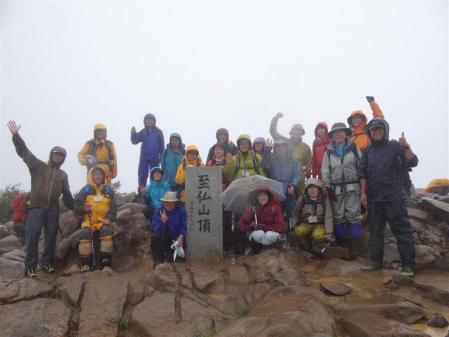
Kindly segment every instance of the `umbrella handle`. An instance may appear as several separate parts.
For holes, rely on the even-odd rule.
[[[255,219],[256,225],[257,227],[258,222],[256,210],[255,211]]]

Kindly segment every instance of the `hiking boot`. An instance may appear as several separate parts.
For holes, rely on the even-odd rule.
[[[43,264],[42,266],[42,270],[47,273],[54,273],[56,271],[54,266],[51,264]]]
[[[35,269],[34,268],[30,268],[26,270],[25,275],[26,277],[33,278],[37,277],[37,273]]]
[[[410,278],[414,276],[414,272],[412,268],[408,267],[403,267],[400,272],[400,274],[403,278],[404,277]]]
[[[370,261],[365,266],[364,264],[361,268],[361,270],[365,272],[369,272],[373,271],[380,270],[384,267],[382,266],[384,265]]]

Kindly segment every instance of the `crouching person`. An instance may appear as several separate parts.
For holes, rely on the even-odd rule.
[[[245,250],[248,240],[253,254],[257,254],[261,252],[262,247],[274,246],[280,239],[280,233],[286,230],[283,214],[279,201],[274,199],[272,193],[263,189],[255,191],[252,206],[248,207],[237,223],[237,239],[236,254],[243,254]]]
[[[171,247],[175,241],[177,246],[186,248],[184,242],[187,230],[187,215],[184,208],[178,204],[178,199],[176,196],[176,192],[166,192],[161,200],[162,202],[162,207],[155,210],[153,214],[152,221],[153,234],[151,240],[151,246],[153,258],[155,264],[161,263],[170,258],[173,252]]]
[[[324,187],[323,183],[318,179],[314,178],[308,178],[305,183],[305,195],[299,198],[296,204],[293,219],[293,224],[295,224],[294,235],[299,242],[302,249],[309,251],[315,246],[323,243],[327,240],[331,240],[333,235],[333,229],[332,208],[329,200],[323,193]]]
[[[85,185],[79,193],[75,203],[76,212],[82,217],[81,230],[79,249],[81,268],[81,272],[85,272],[91,270],[93,263],[93,257],[94,250],[93,238],[95,231],[99,232],[100,245],[99,249],[100,253],[100,268],[110,267],[112,257],[113,245],[112,239],[115,234],[110,223],[116,219],[116,203],[113,190],[111,186],[105,184],[105,171],[99,167],[94,167],[89,173],[92,183]]]

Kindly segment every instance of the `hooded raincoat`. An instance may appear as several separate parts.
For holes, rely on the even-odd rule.
[[[188,167],[202,167],[204,166],[200,157],[198,148],[194,145],[189,145],[186,149],[186,154],[182,160],[182,162],[178,167],[175,180],[177,185],[181,186],[181,200],[184,204],[186,200],[185,183],[185,169]],[[196,152],[197,156],[195,160],[189,160],[186,155],[190,152]]]
[[[351,140],[356,143],[360,150],[363,152],[370,142],[368,134],[366,130],[366,126],[368,122],[365,114],[360,110],[356,110],[351,113],[347,120],[352,132]],[[385,117],[384,116],[383,112],[380,107],[376,101],[369,102],[372,112],[373,118],[377,117],[381,118]],[[356,128],[352,123],[352,117],[359,115],[362,119],[362,121]]]
[[[156,125],[156,119],[154,115],[149,113],[144,116],[144,128],[138,132],[131,132],[131,140],[132,144],[136,144],[141,143],[140,155],[138,172],[139,186],[145,186],[146,184],[149,172],[152,168],[160,165],[161,156],[164,150],[164,137],[163,133]],[[146,127],[145,123],[147,119],[152,119],[155,125],[151,128]]]
[[[312,176],[316,178],[317,177],[322,181],[321,168],[322,162],[324,154],[330,142],[330,138],[328,135],[328,125],[324,122],[319,122],[315,128],[315,139],[313,143],[312,169]],[[317,134],[317,130],[320,126],[326,129],[326,135],[322,138],[318,138]]]
[[[236,145],[230,140],[229,139],[229,133],[227,129],[225,128],[221,128],[216,131],[216,138],[219,143],[218,136],[221,133],[225,134],[227,138],[225,144],[224,143],[225,148],[225,152],[234,155],[236,154],[238,150]],[[206,163],[207,162],[208,162],[213,158],[214,152],[214,147],[216,146],[212,146],[209,150]]]
[[[172,133],[169,138],[175,138],[179,139],[180,145],[178,149],[175,149],[168,143],[162,155],[161,164],[161,168],[164,173],[164,179],[169,185],[171,190],[174,191],[176,190],[176,182],[175,180],[178,168],[182,161],[185,154],[185,146],[182,142],[181,134],[176,133]]]
[[[114,145],[110,140],[104,139],[102,140],[95,138],[95,131],[99,129],[103,129],[107,131],[106,127],[102,124],[96,124],[94,128],[94,138],[86,142],[78,154],[78,159],[81,164],[87,166],[88,170],[91,168],[85,157],[88,155],[95,157],[96,161],[96,165],[102,168],[106,174],[106,183],[110,184],[113,178],[117,177],[117,158]]]

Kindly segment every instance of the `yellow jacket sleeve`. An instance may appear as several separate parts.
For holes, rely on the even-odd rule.
[[[113,178],[117,177],[118,171],[117,157],[116,155],[115,146],[116,145],[112,144],[111,149],[113,155],[114,161],[112,169],[112,178]]]
[[[89,147],[89,146],[86,142],[80,151],[79,150],[78,157],[78,161],[79,161],[81,165],[86,165],[86,160],[85,158],[88,153]]]
[[[185,182],[185,174],[184,169],[182,164],[181,163],[178,167],[175,179],[175,182],[179,185],[183,185]]]

